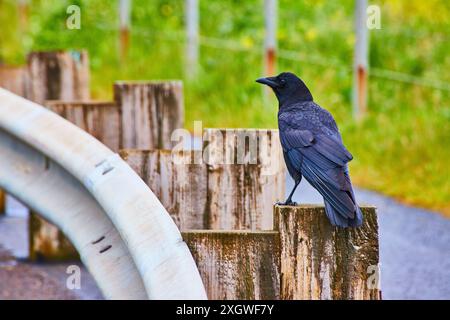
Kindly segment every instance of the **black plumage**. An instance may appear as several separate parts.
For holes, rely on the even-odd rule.
[[[323,196],[327,215],[333,225],[343,227],[356,227],[362,225],[362,213],[356,202],[352,187],[347,164],[353,157],[344,145],[336,123],[331,114],[314,102],[311,94],[305,83],[292,73],[282,73],[275,77],[261,78],[256,81],[271,86],[278,99],[279,103],[278,121],[280,137],[285,161],[289,173],[295,181],[295,185],[284,205],[292,205],[292,195],[303,177]]]

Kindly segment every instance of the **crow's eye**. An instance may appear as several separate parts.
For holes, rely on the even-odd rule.
[[[281,85],[284,86],[286,84],[286,80],[282,78],[280,80]]]

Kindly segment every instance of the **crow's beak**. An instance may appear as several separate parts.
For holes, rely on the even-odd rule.
[[[256,80],[256,82],[270,86],[271,88],[275,88],[279,86],[279,85],[277,81],[276,77],[267,77],[265,78],[260,78]]]

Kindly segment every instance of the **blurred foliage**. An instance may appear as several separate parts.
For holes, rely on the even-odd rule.
[[[273,95],[265,96],[261,87],[254,83],[254,79],[262,75],[262,49],[264,33],[263,0],[246,0],[200,1],[201,36],[201,60],[198,77],[190,82],[184,77],[184,0],[133,0],[131,42],[128,59],[121,65],[118,55],[118,26],[117,1],[95,0],[62,1],[32,0],[29,8],[27,25],[21,26],[16,1],[0,0],[0,19],[2,26],[0,37],[0,61],[16,64],[24,62],[26,51],[66,48],[85,48],[89,50],[92,72],[92,93],[95,98],[111,98],[112,81],[122,79],[167,79],[180,78],[185,80],[186,126],[191,129],[193,120],[202,120],[205,126],[228,127],[276,127],[277,106]],[[415,204],[442,211],[450,216],[450,92],[374,77],[369,78],[369,113],[363,121],[356,122],[351,119],[352,65],[353,47],[355,40],[353,33],[353,0],[332,1],[318,0],[312,1],[279,0],[279,20],[278,39],[280,49],[298,52],[298,61],[282,58],[278,62],[278,70],[291,70],[300,75],[310,87],[317,102],[331,111],[338,121],[346,143],[354,155],[351,165],[353,179],[359,185],[397,197],[408,203]],[[370,67],[399,71],[426,78],[450,82],[450,2],[435,0],[370,1],[381,6],[383,29],[370,31]],[[82,8],[82,30],[69,30],[65,28],[66,9],[69,4],[77,4]],[[210,38],[220,38],[226,42],[217,43]]]

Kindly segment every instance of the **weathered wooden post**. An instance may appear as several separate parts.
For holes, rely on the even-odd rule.
[[[42,104],[47,100],[61,100],[65,101],[88,100],[90,96],[89,87],[89,65],[87,51],[62,51],[40,52],[33,52],[28,55],[28,74],[30,83],[30,87],[26,97],[35,102]]]
[[[195,260],[204,284],[209,299],[229,300],[238,299],[252,300],[265,299],[280,299],[279,238],[277,232],[269,231],[221,231],[205,230],[203,231],[188,231],[182,233],[184,239],[191,251]]]
[[[204,158],[208,166],[208,199],[206,220],[209,228],[230,230],[237,229],[271,230],[273,226],[272,212],[274,203],[283,199],[285,195],[285,167],[282,158],[282,152],[279,140],[278,130],[254,129],[206,129],[204,135],[205,142],[204,149]]]
[[[89,75],[89,65],[87,51],[63,51],[33,52],[28,55],[28,75],[29,87],[26,93],[26,98],[41,104],[48,100],[72,101],[79,100],[86,100],[90,98]],[[29,250],[31,259],[65,259],[77,257],[77,253],[64,237],[61,231],[34,212],[30,212],[30,243]]]
[[[184,127],[183,85],[181,81],[166,81],[162,82],[116,82],[114,86],[114,95],[116,103],[120,108],[122,125],[121,148],[126,149],[132,148],[139,149],[172,149],[172,144],[171,137],[173,130]]]
[[[273,226],[273,204],[285,197],[285,172],[277,130],[235,129],[206,129],[204,150],[192,151],[148,150],[122,150],[120,154],[150,187],[160,200],[181,230],[198,229],[249,230],[271,230]]]
[[[120,113],[119,108],[113,101],[76,101],[72,102],[56,101],[46,101],[45,106],[52,111],[58,114],[67,120],[73,123],[87,132],[109,147],[113,151],[118,152],[120,144]]]
[[[194,152],[202,152],[200,151],[191,151],[151,150],[136,150],[130,149],[120,151],[121,156],[138,174],[143,179],[165,207],[177,225],[179,229],[183,230],[196,229],[207,229],[208,227],[204,218],[207,200],[207,168],[205,164],[194,164],[193,160]]]
[[[81,128],[96,138],[114,151],[119,151],[120,126],[119,109],[115,102],[97,101],[99,102],[92,101],[82,102],[46,101],[44,106]],[[64,260],[75,259],[79,256],[77,252],[59,229],[33,212],[30,215],[30,227],[29,244],[30,259],[35,260]]]
[[[27,90],[27,69],[22,66],[16,66],[0,65],[0,87],[8,90],[18,95],[25,97]]]
[[[280,268],[281,278],[281,299],[380,299],[381,295],[377,283],[379,275],[375,270],[378,270],[379,254],[377,213],[374,207],[363,207],[364,222],[363,227],[343,229],[331,226],[327,218],[323,207],[305,205],[296,207],[280,206],[274,206],[274,219],[275,229],[280,232],[281,264]]]
[[[0,64],[0,87],[1,87],[21,96],[25,96],[27,85],[26,68],[20,66],[20,67],[4,65]],[[0,189],[0,215],[5,213],[5,209],[6,194]]]

